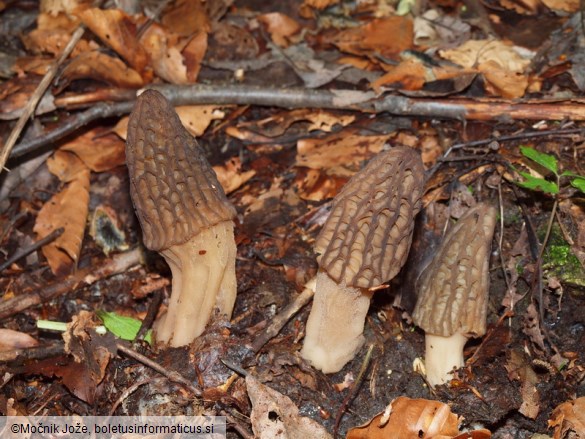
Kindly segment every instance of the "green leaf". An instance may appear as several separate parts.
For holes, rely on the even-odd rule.
[[[528,173],[520,171],[518,171],[526,180],[522,182],[515,182],[520,186],[527,189],[534,190],[539,190],[548,194],[558,194],[559,190],[558,186],[554,183],[553,183],[541,178],[534,177]]]
[[[585,193],[585,177],[583,177],[579,176],[579,177],[574,179],[571,181],[571,185],[578,189],[582,192]]]
[[[556,175],[558,172],[558,167],[556,158],[552,155],[541,153],[532,148],[528,147],[521,146],[520,149],[521,152],[524,156],[542,166]]]
[[[103,322],[105,327],[116,336],[124,340],[134,340],[141,326],[141,321],[130,317],[120,315],[114,312],[109,312],[98,310],[96,313]],[[151,331],[149,331],[144,340],[150,344],[152,343],[151,336]]]

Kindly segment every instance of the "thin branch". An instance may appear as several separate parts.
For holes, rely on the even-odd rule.
[[[64,228],[62,227],[52,231],[52,232],[43,238],[35,242],[31,245],[26,248],[17,251],[14,255],[7,259],[4,263],[0,265],[0,272],[7,268],[13,263],[27,256],[35,251],[41,247],[55,240],[64,233]]]
[[[116,255],[101,266],[97,267],[93,264],[86,268],[80,270],[66,278],[38,290],[17,296],[7,300],[0,302],[0,319],[8,317],[24,310],[28,308],[51,300],[54,298],[67,293],[76,289],[82,285],[87,286],[92,284],[99,280],[124,272],[141,262],[141,253],[139,249],[135,249],[130,251]]]
[[[251,348],[254,353],[258,353],[263,346],[271,339],[276,336],[288,321],[302,308],[311,300],[314,295],[315,284],[314,286],[315,279],[313,279],[307,283],[303,292],[296,297],[291,303],[272,319],[270,325],[263,330],[255,339],[251,346]]]
[[[50,84],[54,78],[59,68],[72,51],[75,46],[83,34],[85,30],[84,26],[80,25],[72,35],[68,43],[56,61],[52,64],[28,102],[16,124],[9,136],[4,146],[0,152],[0,173],[4,169],[13,147],[29,119],[33,114],[39,102]]]

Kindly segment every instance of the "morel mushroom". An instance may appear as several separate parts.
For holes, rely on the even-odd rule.
[[[170,103],[158,91],[148,90],[139,96],[129,119],[126,147],[126,158],[129,171],[131,196],[143,231],[143,240],[146,247],[161,254],[170,266],[173,278],[172,291],[167,313],[157,320],[154,327],[156,340],[176,347],[188,344],[201,334],[215,309],[225,316],[231,317],[236,295],[235,259],[236,255],[233,218],[236,214],[197,142],[185,129]]]
[[[422,274],[420,281],[419,295],[413,314],[413,322],[425,331],[425,366],[427,380],[432,387],[450,381],[453,369],[462,367],[464,363],[463,348],[469,337],[479,337],[485,334],[489,283],[489,257],[496,219],[496,208],[480,203],[466,212],[445,237],[432,261]]]
[[[334,200],[331,212],[317,239],[315,247],[320,268],[316,278],[315,296],[306,327],[306,333],[301,355],[324,373],[337,372],[353,358],[364,342],[363,329],[372,294],[372,289],[393,278],[405,263],[411,242],[415,216],[419,211],[423,187],[424,169],[419,154],[407,147],[396,147],[373,158],[370,163],[348,181]]]

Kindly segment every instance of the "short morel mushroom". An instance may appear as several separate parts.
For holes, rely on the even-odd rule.
[[[489,258],[496,219],[496,209],[489,205],[480,203],[466,212],[446,235],[432,261],[422,274],[419,283],[419,294],[413,315],[413,322],[425,331],[425,366],[427,380],[432,387],[450,381],[453,369],[462,367],[464,363],[463,350],[465,344],[470,337],[479,337],[485,334],[489,284]]]
[[[167,312],[155,322],[155,335],[158,342],[168,343],[172,346],[182,346],[188,344],[201,334],[215,310],[226,316],[231,316],[236,296],[234,218],[236,214],[197,142],[185,129],[170,103],[158,91],[148,90],[139,96],[129,119],[126,147],[126,158],[129,171],[131,196],[143,231],[143,242],[148,249],[160,252],[170,266],[173,278],[171,296]]]
[[[306,326],[306,333],[301,355],[324,373],[335,373],[353,358],[364,343],[363,329],[372,294],[372,289],[393,278],[405,263],[411,243],[415,217],[420,208],[424,177],[424,170],[420,156],[415,150],[405,147],[395,147],[376,156],[359,172],[348,181],[334,200],[331,212],[315,243],[319,266],[312,308]]]

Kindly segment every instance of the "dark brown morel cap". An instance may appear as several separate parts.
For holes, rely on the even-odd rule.
[[[153,90],[147,90],[139,96],[129,119],[126,146],[126,160],[129,171],[131,196],[143,231],[143,240],[147,248],[157,251],[162,250],[174,245],[184,243],[204,229],[223,221],[233,219],[236,214],[235,209],[228,200],[214,172],[196,141],[183,126],[176,112],[162,94]]]
[[[420,208],[424,179],[424,168],[419,154],[413,149],[406,147],[397,147],[380,153],[370,161],[368,165],[350,179],[334,199],[331,213],[317,239],[315,246],[320,266],[337,282],[353,287],[368,288],[379,285],[395,276],[405,262],[411,243],[415,217]]]
[[[496,209],[492,206],[480,203],[466,212],[446,235],[432,261],[421,276],[417,302],[413,315],[413,321],[427,333],[448,337],[458,332],[468,336],[480,336],[485,333],[489,282],[489,257],[496,220]]]

